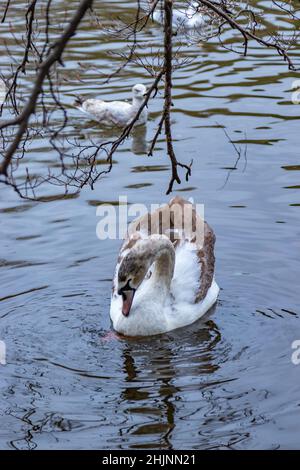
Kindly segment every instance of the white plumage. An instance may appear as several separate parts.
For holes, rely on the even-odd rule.
[[[202,247],[197,243],[194,238],[187,233],[182,234],[176,242],[170,238],[170,231],[165,231],[161,226],[157,228],[157,233],[150,235],[142,230],[143,222],[157,216],[157,211],[132,223],[129,229],[128,236],[121,249],[119,258],[114,277],[110,313],[114,329],[123,334],[130,336],[145,336],[163,333],[192,323],[204,315],[214,304],[218,298],[219,288],[214,279],[214,244],[215,238],[212,230],[204,221],[202,225],[204,233]],[[177,205],[183,207],[187,204],[192,204],[176,196],[169,204],[158,210],[165,214],[167,209],[173,208]],[[194,220],[199,217],[193,207]],[[177,230],[174,226],[173,233]]]
[[[98,99],[90,99],[83,101],[78,98],[76,104],[78,109],[88,115],[91,119],[95,120],[104,125],[109,126],[113,126],[124,127],[134,119],[144,100],[147,89],[143,84],[136,84],[132,89],[132,103],[124,101],[105,101]],[[148,113],[147,108],[144,107],[135,125],[141,125],[147,123]]]

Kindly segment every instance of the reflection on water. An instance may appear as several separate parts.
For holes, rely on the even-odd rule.
[[[39,202],[20,201],[9,188],[0,186],[0,277],[0,340],[5,340],[7,348],[7,366],[0,366],[0,447],[21,449],[128,448],[198,449],[299,448],[299,368],[291,363],[291,344],[299,335],[299,172],[299,106],[291,104],[291,83],[296,77],[272,51],[254,46],[246,59],[212,43],[185,44],[184,49],[194,60],[175,73],[173,119],[176,152],[182,161],[194,160],[192,180],[177,187],[183,196],[205,204],[206,217],[217,233],[217,279],[222,289],[217,307],[205,318],[187,328],[156,337],[129,339],[112,334],[109,318],[111,280],[119,247],[118,241],[99,241],[96,237],[96,206],[107,203],[117,205],[121,193],[132,203],[161,203],[167,199],[164,195],[170,168],[161,139],[153,156],[147,157],[147,145],[156,128],[161,111],[161,94],[149,104],[150,119],[147,126],[137,128],[114,157],[113,171],[98,182],[93,192],[89,190],[62,198],[58,187],[50,186]],[[142,69],[135,64],[109,84],[101,85],[104,73],[110,73],[119,66],[116,57],[107,58],[106,48],[121,50],[125,45],[116,37],[103,40],[103,32],[94,33],[87,20],[82,30],[71,42],[62,96],[70,108],[71,122],[66,132],[81,138],[114,138],[114,132],[100,129],[97,123],[86,120],[71,107],[75,94],[112,99],[126,99],[134,82],[149,82]],[[36,139],[30,158],[25,155],[20,174],[28,164],[34,174],[43,174],[49,165],[54,171],[59,166],[56,156],[45,140]],[[132,19],[134,2],[102,2],[105,25],[121,15],[126,21]],[[161,28],[151,24],[143,33],[146,54],[151,56],[152,46],[162,41]],[[275,24],[290,28],[283,15],[270,14],[267,28]],[[15,8],[15,28],[22,33],[22,1]],[[242,153],[239,159],[222,126]],[[10,61],[0,41],[4,68]],[[105,155],[100,155],[98,165],[106,165]],[[6,39],[8,33],[2,28],[0,37]],[[55,3],[58,11],[66,1]],[[267,8],[264,2],[258,2],[259,8]],[[29,73],[24,80],[28,87]]]
[[[99,143],[107,142],[108,140],[115,139],[120,135],[120,130],[117,128],[108,129],[110,128],[101,128],[99,124],[93,121],[86,121],[83,128],[75,126],[80,134],[86,139],[93,139],[97,138]],[[140,155],[147,154],[148,150],[147,137],[147,126],[136,126],[132,131],[130,136],[131,142],[131,149],[132,153],[136,155]],[[98,165],[103,164],[107,164],[107,159],[97,160]],[[94,128],[93,129],[93,133],[90,132],[90,127]]]
[[[177,404],[183,392],[189,389],[199,395],[199,400],[202,393],[197,391],[197,386],[190,384],[174,385],[174,381],[181,376],[181,367],[183,363],[186,373],[200,376],[215,372],[219,367],[214,362],[212,351],[220,340],[220,334],[216,326],[212,321],[208,321],[205,328],[198,327],[196,331],[194,326],[188,328],[190,335],[189,348],[189,358],[194,357],[193,364],[187,365],[184,356],[180,358],[174,352],[174,344],[181,343],[182,337],[177,331],[164,340],[154,338],[128,342],[123,351],[123,356],[126,387],[122,390],[121,399],[127,406],[127,412],[135,420],[136,416],[141,423],[122,429],[129,445],[131,435],[135,436],[135,442],[129,446],[135,448],[172,448],[172,443],[169,438],[177,423]],[[156,384],[155,400],[152,387],[147,386],[147,382]],[[184,337],[188,337],[188,331],[184,331]],[[149,416],[153,418],[148,423]]]
[[[131,150],[134,154],[138,155],[142,155],[147,153],[148,149],[146,138],[147,129],[146,126],[141,126],[134,129],[131,136],[132,138],[132,143]]]

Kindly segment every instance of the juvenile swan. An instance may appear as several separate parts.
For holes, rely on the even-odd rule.
[[[129,225],[128,232],[120,252],[113,282],[110,315],[115,330],[125,335],[132,336],[144,336],[158,334],[172,330],[193,323],[207,312],[215,304],[219,292],[219,288],[214,279],[214,247],[215,239],[214,232],[207,223],[202,220],[191,203],[179,197],[175,197],[166,205],[134,221]],[[182,224],[180,214],[186,209],[188,204],[191,216],[189,225],[182,230]]]
[[[197,1],[192,1],[186,10],[178,9],[174,8],[173,11],[172,25],[174,29],[196,29],[202,27],[205,23],[205,19],[203,13],[198,11],[199,5]],[[158,5],[155,9],[152,15],[153,20],[158,23],[164,24],[164,14],[163,10]],[[154,0],[150,0],[150,6],[153,6]]]
[[[81,98],[77,98],[75,102],[76,107],[85,113],[91,118],[99,122],[104,125],[111,126],[116,126],[123,127],[130,123],[137,113],[145,98],[145,95],[147,91],[146,87],[142,84],[136,84],[132,89],[132,104],[124,101],[105,101],[98,99],[94,99],[82,100]],[[146,123],[148,116],[148,112],[146,107],[144,107],[136,124],[141,125]]]

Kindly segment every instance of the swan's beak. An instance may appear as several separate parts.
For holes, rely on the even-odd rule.
[[[131,308],[133,300],[135,294],[135,290],[133,289],[125,291],[122,292],[123,305],[122,303],[122,314],[126,317],[129,315]]]

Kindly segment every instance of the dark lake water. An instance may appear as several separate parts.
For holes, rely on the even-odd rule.
[[[65,199],[52,197],[46,202],[21,201],[9,187],[0,186],[0,338],[7,344],[7,366],[0,366],[0,448],[31,449],[147,449],[249,449],[300,448],[300,367],[292,364],[292,341],[300,339],[299,264],[300,234],[300,213],[299,106],[291,103],[292,82],[300,75],[290,71],[273,51],[252,45],[247,58],[224,49],[214,40],[207,44],[185,44],[186,52],[195,60],[175,72],[173,121],[176,153],[182,161],[194,160],[192,179],[176,188],[176,193],[205,205],[205,217],[216,231],[216,278],[221,288],[218,303],[211,314],[189,327],[148,339],[125,339],[112,336],[109,315],[111,281],[120,241],[99,241],[96,236],[96,205],[117,200],[120,194],[127,195],[130,203],[161,203],[168,199],[165,195],[169,174],[169,163],[161,140],[152,158],[140,152],[144,144],[142,130],[126,142],[114,157],[115,163],[111,174],[99,181],[93,191],[86,187],[77,197]],[[118,66],[117,57],[107,59],[106,49],[120,50],[126,44],[91,28],[87,19],[79,34],[71,41],[66,58],[68,80],[63,87],[65,103],[71,103],[76,92],[89,96],[124,99],[130,96],[130,87],[138,82],[152,83],[141,67],[131,65],[127,71],[104,86],[99,71],[109,73]],[[37,173],[57,164],[56,156],[45,140],[36,140],[19,174],[27,164]],[[119,16],[128,21],[133,18],[135,1],[102,1],[104,24]],[[83,137],[87,134],[101,135],[99,128],[72,110],[69,131]],[[145,54],[150,54],[152,45],[162,41],[161,27],[150,24],[140,38],[146,45]],[[162,98],[161,94],[149,105],[150,115],[146,138],[150,140],[159,120]],[[295,27],[284,15],[269,13],[267,26],[276,25],[286,32]],[[0,25],[1,70],[9,65],[3,40],[8,38],[7,25]],[[225,127],[231,138],[248,151],[243,154],[234,171],[237,156],[218,123]],[[14,8],[15,27],[22,29],[23,2],[17,1]],[[78,62],[97,65],[98,70],[87,68],[77,81]],[[58,195],[56,186],[49,186],[46,190],[50,196]],[[264,10],[269,2],[260,2],[258,6]],[[64,2],[55,2],[59,12]],[[23,86],[30,82],[30,73]]]

